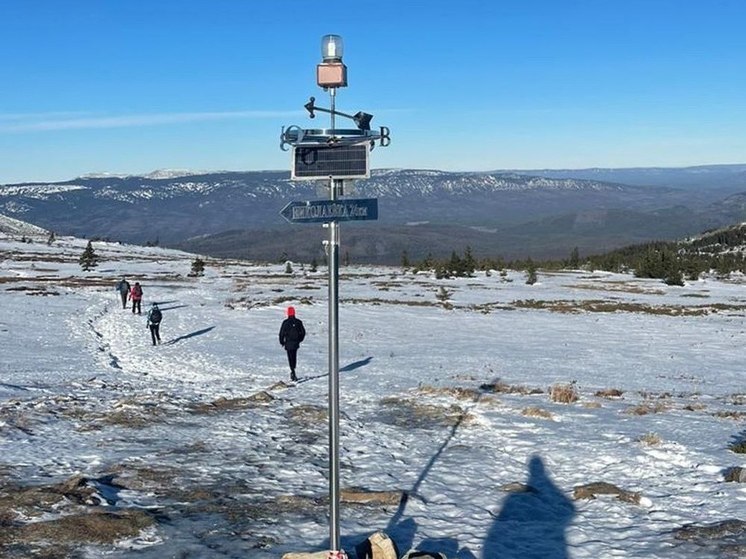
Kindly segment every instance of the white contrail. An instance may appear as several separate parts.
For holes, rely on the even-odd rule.
[[[111,116],[82,116],[71,113],[23,114],[0,115],[0,132],[22,132],[85,129],[95,129],[137,127],[171,124],[212,121],[244,119],[270,119],[299,116],[302,111],[248,111],[169,113],[143,114]]]

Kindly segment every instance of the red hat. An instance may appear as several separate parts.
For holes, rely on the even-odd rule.
[[[287,309],[287,315],[288,317],[295,316],[295,311],[294,307],[290,306]]]

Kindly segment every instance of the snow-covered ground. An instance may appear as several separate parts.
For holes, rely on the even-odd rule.
[[[522,272],[443,280],[398,269],[349,266],[341,268],[340,294],[341,487],[406,495],[405,499],[363,504],[342,501],[341,540],[347,552],[375,530],[386,530],[403,552],[411,548],[439,550],[454,559],[743,557],[746,549],[746,484],[724,480],[733,467],[746,467],[746,457],[729,449],[745,438],[746,281],[707,279],[676,288],[626,275],[587,272],[539,273],[539,283],[527,286]],[[327,269],[312,273],[295,263],[292,275],[283,266],[209,260],[204,277],[187,277],[195,256],[163,249],[94,242],[101,264],[86,274],[77,263],[86,241],[66,238],[23,243],[0,237],[0,523],[14,539],[24,526],[54,521],[74,513],[141,511],[150,519],[139,533],[107,542],[68,542],[61,557],[159,558],[280,557],[286,552],[323,550],[328,546]],[[79,474],[100,498],[79,502],[8,506],[8,495],[22,487],[58,484]],[[299,384],[288,387],[289,371],[276,335],[288,304],[294,305],[309,334],[299,353]],[[122,309],[114,286],[123,275],[144,285],[143,316]],[[152,347],[144,315],[154,300],[163,308],[162,345]],[[23,557],[44,547],[0,538],[0,556]],[[580,486],[597,482],[612,484],[623,493],[583,498]],[[566,384],[580,396],[573,404],[553,401],[549,388]]]

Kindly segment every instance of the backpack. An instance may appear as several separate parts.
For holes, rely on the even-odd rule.
[[[142,290],[141,286],[137,285],[131,288],[133,289],[131,290],[133,299],[134,298],[138,298],[142,296]]]
[[[154,324],[159,324],[162,319],[162,314],[160,310],[161,309],[155,308],[151,311],[150,316],[150,322]]]
[[[360,559],[396,559],[399,557],[397,547],[394,541],[389,538],[384,532],[378,531],[373,534],[363,542],[356,546],[356,556]]]
[[[296,321],[292,321],[289,325],[288,332],[287,330],[286,340],[290,342],[302,342],[302,337],[299,323]]]

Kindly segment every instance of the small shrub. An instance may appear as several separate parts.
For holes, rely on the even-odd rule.
[[[79,259],[79,263],[83,271],[89,271],[94,268],[98,266],[99,258],[94,249],[90,240],[89,239],[87,246],[82,254]]]
[[[555,402],[567,404],[573,403],[579,399],[579,395],[577,389],[576,382],[574,381],[568,384],[554,384],[549,390],[550,399]]]
[[[441,286],[436,294],[436,297],[439,301],[444,302],[448,300],[450,298],[451,294],[445,287]]]
[[[191,265],[191,270],[188,276],[191,277],[200,277],[204,275],[205,263],[201,258],[197,257],[194,260]]]

